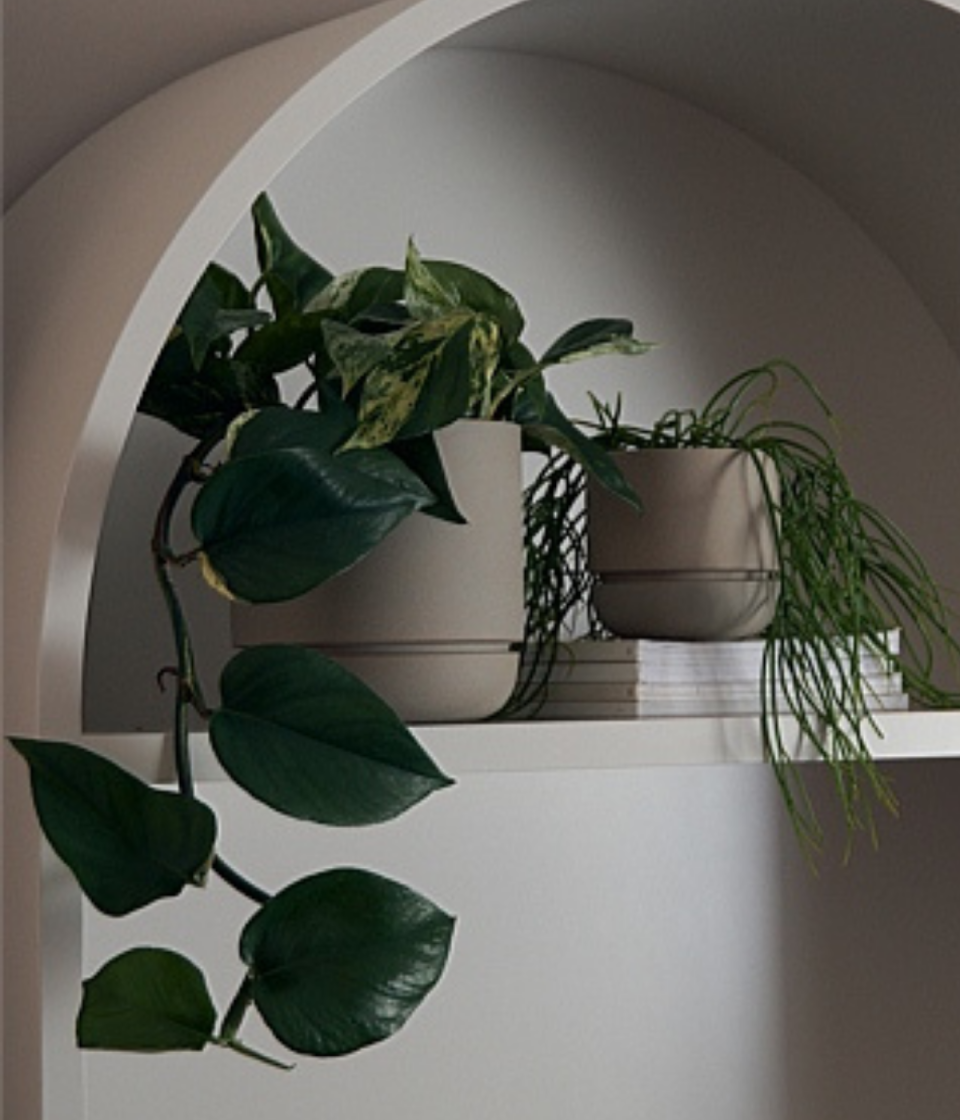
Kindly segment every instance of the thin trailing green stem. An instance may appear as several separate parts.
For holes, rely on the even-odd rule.
[[[861,668],[861,654],[868,652],[901,678],[911,699],[931,706],[960,707],[960,690],[940,687],[932,678],[941,653],[960,675],[960,644],[953,628],[956,620],[921,556],[898,527],[853,493],[833,444],[838,422],[813,381],[790,362],[776,361],[740,373],[715,392],[701,409],[672,409],[647,429],[623,423],[619,399],[612,406],[592,399],[596,419],[583,425],[606,450],[689,447],[730,447],[773,460],[780,483],[775,492],[758,471],[773,524],[780,571],[780,588],[775,616],[767,631],[759,688],[761,738],[802,849],[815,857],[825,836],[796,758],[796,734],[830,767],[850,842],[859,831],[876,841],[875,807],[897,814],[897,800],[891,782],[871,757],[870,737],[881,734],[873,685]],[[526,671],[514,700],[528,701],[542,693],[562,632],[592,583],[585,561],[585,511],[561,465],[549,460],[526,493],[528,617]],[[827,429],[769,415],[778,393],[787,381],[800,388],[816,406]],[[898,630],[901,646],[896,653],[883,645],[886,632]]]
[[[206,457],[212,446],[213,440],[199,443],[192,453],[184,457],[161,502],[155,521],[151,548],[155,575],[162,593],[173,633],[176,657],[176,694],[174,700],[174,753],[178,785],[182,794],[193,797],[194,784],[189,746],[189,712],[192,706],[205,715],[207,710],[197,669],[193,646],[186,618],[171,573],[171,567],[184,563],[172,549],[172,532],[173,520],[180,501],[187,489],[201,478]]]
[[[270,900],[270,894],[249,880],[221,858],[218,856],[213,860],[212,869],[222,880],[260,906]]]
[[[186,617],[171,571],[192,561],[195,554],[177,555],[172,546],[173,522],[180,502],[190,486],[197,484],[206,476],[206,458],[219,440],[211,439],[199,443],[191,453],[184,457],[162,500],[155,520],[151,544],[154,572],[164,600],[173,633],[177,663],[175,668],[176,692],[174,699],[173,744],[176,777],[180,793],[186,797],[195,798],[195,786],[190,748],[190,713],[193,709],[204,718],[210,718],[197,668],[194,646]],[[213,860],[212,869],[223,881],[259,905],[270,899],[269,893],[250,881],[217,855]]]

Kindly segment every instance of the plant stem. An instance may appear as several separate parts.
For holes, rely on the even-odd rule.
[[[204,459],[215,441],[207,440],[197,445],[193,452],[184,457],[161,503],[155,520],[151,546],[154,570],[172,626],[177,658],[176,675],[177,681],[174,721],[174,755],[178,785],[181,793],[191,797],[195,794],[189,746],[189,710],[192,705],[205,714],[206,708],[196,667],[193,646],[185,616],[169,569],[178,561],[171,544],[173,518],[179,502],[188,486],[195,483],[201,475]]]
[[[226,1042],[231,1042],[236,1038],[245,1015],[253,1001],[253,993],[251,976],[245,977],[224,1016],[219,1033],[220,1038]]]
[[[270,1056],[259,1052],[242,1043],[237,1036],[246,1014],[253,1002],[252,978],[247,974],[224,1016],[218,1036],[215,1040],[217,1044],[245,1056],[264,1063],[274,1068],[289,1071],[293,1066]]]
[[[191,453],[184,457],[162,500],[155,520],[151,546],[155,574],[165,602],[173,631],[177,657],[173,747],[178,788],[184,797],[196,797],[189,743],[189,715],[191,707],[207,718],[209,714],[196,666],[195,652],[186,617],[171,574],[171,566],[181,567],[195,558],[195,553],[182,558],[175,553],[171,543],[173,519],[179,503],[187,488],[203,479],[205,459],[219,440],[211,438],[200,442]],[[260,906],[270,899],[270,894],[247,879],[219,856],[215,856],[212,869],[223,881]]]
[[[272,898],[269,893],[247,879],[219,856],[215,856],[212,866],[212,869],[222,880],[252,901],[261,906]]]

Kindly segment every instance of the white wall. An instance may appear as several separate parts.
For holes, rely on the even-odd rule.
[[[460,783],[394,823],[369,830],[334,831],[282,820],[222,785],[201,790],[217,806],[225,853],[259,881],[277,887],[295,876],[339,864],[371,867],[422,891],[459,918],[450,965],[439,986],[395,1039],[342,1061],[301,1060],[289,1076],[223,1053],[169,1057],[90,1054],[86,1061],[88,1120],[165,1120],[169,1116],[288,1120],[322,1114],[344,1120],[614,1120],[905,1120],[954,1120],[960,1112],[960,1071],[954,1058],[960,1018],[960,912],[947,868],[960,848],[960,816],[949,811],[957,781],[956,762],[894,767],[906,809],[899,827],[884,821],[882,851],[859,850],[851,866],[842,869],[836,853],[815,879],[799,859],[766,770],[753,766],[463,775]],[[249,908],[214,884],[209,894],[163,903],[121,923],[87,912],[85,970],[91,972],[113,954],[140,942],[178,947],[204,967],[222,1009],[243,975],[235,945]],[[242,1036],[276,1055],[282,1053],[252,1014]]]

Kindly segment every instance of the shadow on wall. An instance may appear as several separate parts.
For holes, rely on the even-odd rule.
[[[788,837],[783,843],[782,954],[786,1101],[784,1120],[954,1120],[960,1113],[960,898],[956,880],[960,860],[960,815],[956,808],[956,762],[888,764],[901,804],[901,818],[879,819],[880,845],[875,853],[864,839],[844,867],[842,821],[829,821],[828,852],[817,879],[805,872]],[[825,772],[813,774],[810,783],[819,804],[829,806],[835,799]]]

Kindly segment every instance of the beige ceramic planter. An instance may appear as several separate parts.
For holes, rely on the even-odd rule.
[[[509,697],[515,682],[524,620],[523,585],[522,492],[519,427],[503,422],[461,421],[438,433],[438,442],[454,495],[469,524],[455,525],[421,514],[413,514],[358,564],[308,594],[287,603],[254,606],[233,604],[233,642],[241,646],[280,642],[307,645],[323,650],[372,686],[408,722],[470,721],[491,716]]]
[[[775,536],[759,469],[747,453],[729,449],[656,449],[616,453],[617,462],[645,505],[642,516],[595,484],[588,488],[588,530],[589,566],[600,578],[593,601],[602,622],[619,636],[690,640],[730,640],[758,635],[774,616],[778,586]],[[778,479],[770,461],[764,461],[764,474],[773,494],[778,494]]]

